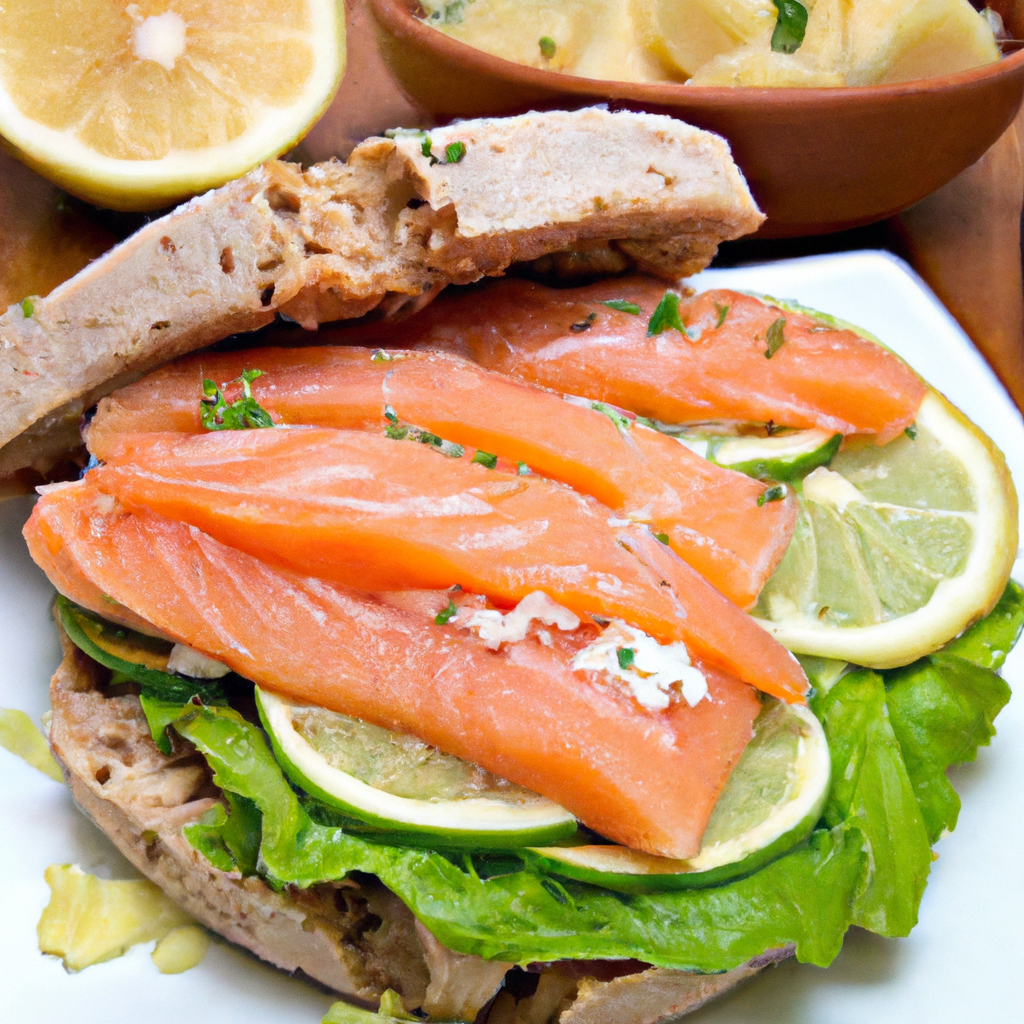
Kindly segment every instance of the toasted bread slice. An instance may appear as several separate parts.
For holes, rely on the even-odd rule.
[[[333,161],[303,169],[275,160],[151,223],[45,297],[10,307],[0,318],[0,446],[40,423],[31,443],[0,449],[0,479],[45,459],[47,421],[66,423],[103,394],[167,360],[230,335],[264,326],[280,311],[312,329],[319,323],[358,316],[384,303],[385,310],[427,301],[445,286],[500,274],[512,263],[601,244],[618,260],[673,279],[707,266],[721,241],[754,231],[763,221],[724,140],[666,116],[589,109],[464,122],[430,132],[369,139],[354,150],[347,164]]]
[[[512,965],[455,953],[441,945],[394,894],[370,876],[276,893],[258,878],[217,870],[189,845],[180,832],[221,799],[204,761],[189,745],[177,740],[171,756],[157,751],[137,697],[107,693],[101,683],[107,672],[79,651],[61,631],[64,659],[51,683],[52,724],[49,738],[79,805],[138,869],[205,925],[285,971],[299,971],[355,1001],[374,1006],[387,987],[398,991],[409,1010],[419,1008],[436,1020],[486,1020],[481,1011],[493,998],[492,1019],[515,1024],[526,1021],[565,1024],[652,1024],[689,1012],[775,961],[791,954],[791,949],[773,951],[722,975],[702,975],[611,961],[571,961],[531,967],[541,975],[535,992],[517,1004],[508,990],[498,991]]]

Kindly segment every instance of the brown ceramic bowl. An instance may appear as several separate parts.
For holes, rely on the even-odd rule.
[[[403,88],[439,123],[458,117],[511,114],[534,108],[573,108],[604,101],[613,106],[669,114],[726,137],[768,221],[760,234],[775,237],[828,232],[877,221],[914,205],[976,161],[1009,126],[1024,97],[1024,52],[1012,53],[998,63],[958,74],[893,85],[823,89],[785,89],[692,87],[674,83],[649,84],[591,80],[518,65],[468,46],[420,22],[414,15],[418,0],[368,0],[378,25],[381,51]]]

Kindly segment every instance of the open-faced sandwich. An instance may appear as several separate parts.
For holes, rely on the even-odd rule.
[[[694,294],[677,280],[707,263],[718,241],[757,226],[758,212],[721,142],[663,117],[590,111],[463,124],[374,142],[346,168],[266,169],[155,223],[31,310],[9,310],[0,330],[28,377],[7,417],[5,440],[44,418],[90,405],[116,369],[131,374],[282,312],[305,325],[378,311],[298,347],[295,327],[274,328],[252,347],[189,354],[104,397],[84,427],[90,462],[82,480],[45,488],[24,531],[33,556],[54,584],[65,659],[53,680],[51,742],[81,805],[143,872],[203,923],[274,963],[376,1006],[381,1017],[339,1002],[326,1018],[581,1024],[667,1020],[786,956],[827,966],[851,924],[893,937],[913,928],[937,838],[955,825],[960,803],[944,772],[988,741],[1010,690],[996,673],[1021,630],[1024,596],[1008,576],[1017,548],[1017,499],[1001,455],[978,429],[876,340],[848,324],[787,302],[722,290]],[[11,470],[43,451],[40,428],[7,445]],[[522,275],[437,293],[529,259]],[[68,359],[79,345],[86,358],[37,384],[30,373]],[[551,288],[549,276],[583,268],[589,283]],[[128,285],[139,290],[104,318],[98,312]]]

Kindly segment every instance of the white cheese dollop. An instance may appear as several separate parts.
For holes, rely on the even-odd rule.
[[[575,630],[580,624],[580,619],[573,612],[557,603],[542,591],[534,591],[521,600],[513,610],[505,614],[495,609],[477,609],[463,622],[460,616],[458,624],[475,630],[488,648],[496,651],[503,642],[513,643],[523,640],[532,621],[536,620],[546,626],[555,626],[564,631]]]
[[[692,665],[686,646],[681,642],[662,645],[652,637],[620,620],[612,620],[598,639],[577,653],[572,662],[573,669],[601,672],[624,683],[635,700],[644,707],[653,710],[664,710],[669,706],[674,688],[679,683],[682,696],[691,707],[708,695],[707,681],[702,673]],[[619,652],[622,648],[634,651],[632,664],[627,668],[620,667]]]
[[[201,679],[214,679],[223,677],[231,671],[228,666],[199,652],[183,644],[175,644],[168,659],[167,670],[178,674]]]

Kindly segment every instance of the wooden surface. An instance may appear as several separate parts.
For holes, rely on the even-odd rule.
[[[1021,269],[1021,209],[1024,198],[1024,115],[1019,115],[1016,125],[977,163],[939,191],[893,221],[897,244],[987,357],[1020,409],[1024,410],[1024,292]],[[137,225],[133,220],[93,214],[81,204],[63,202],[58,190],[0,150],[0,309],[31,294],[45,294]],[[357,141],[390,127],[426,125],[426,115],[401,92],[378,53],[374,27],[362,0],[348,0],[349,59],[342,86],[331,108],[301,144],[299,155],[310,162],[348,154]],[[1024,0],[998,0],[1010,26],[1024,36]],[[776,253],[768,242],[759,259],[788,253],[781,245]]]

